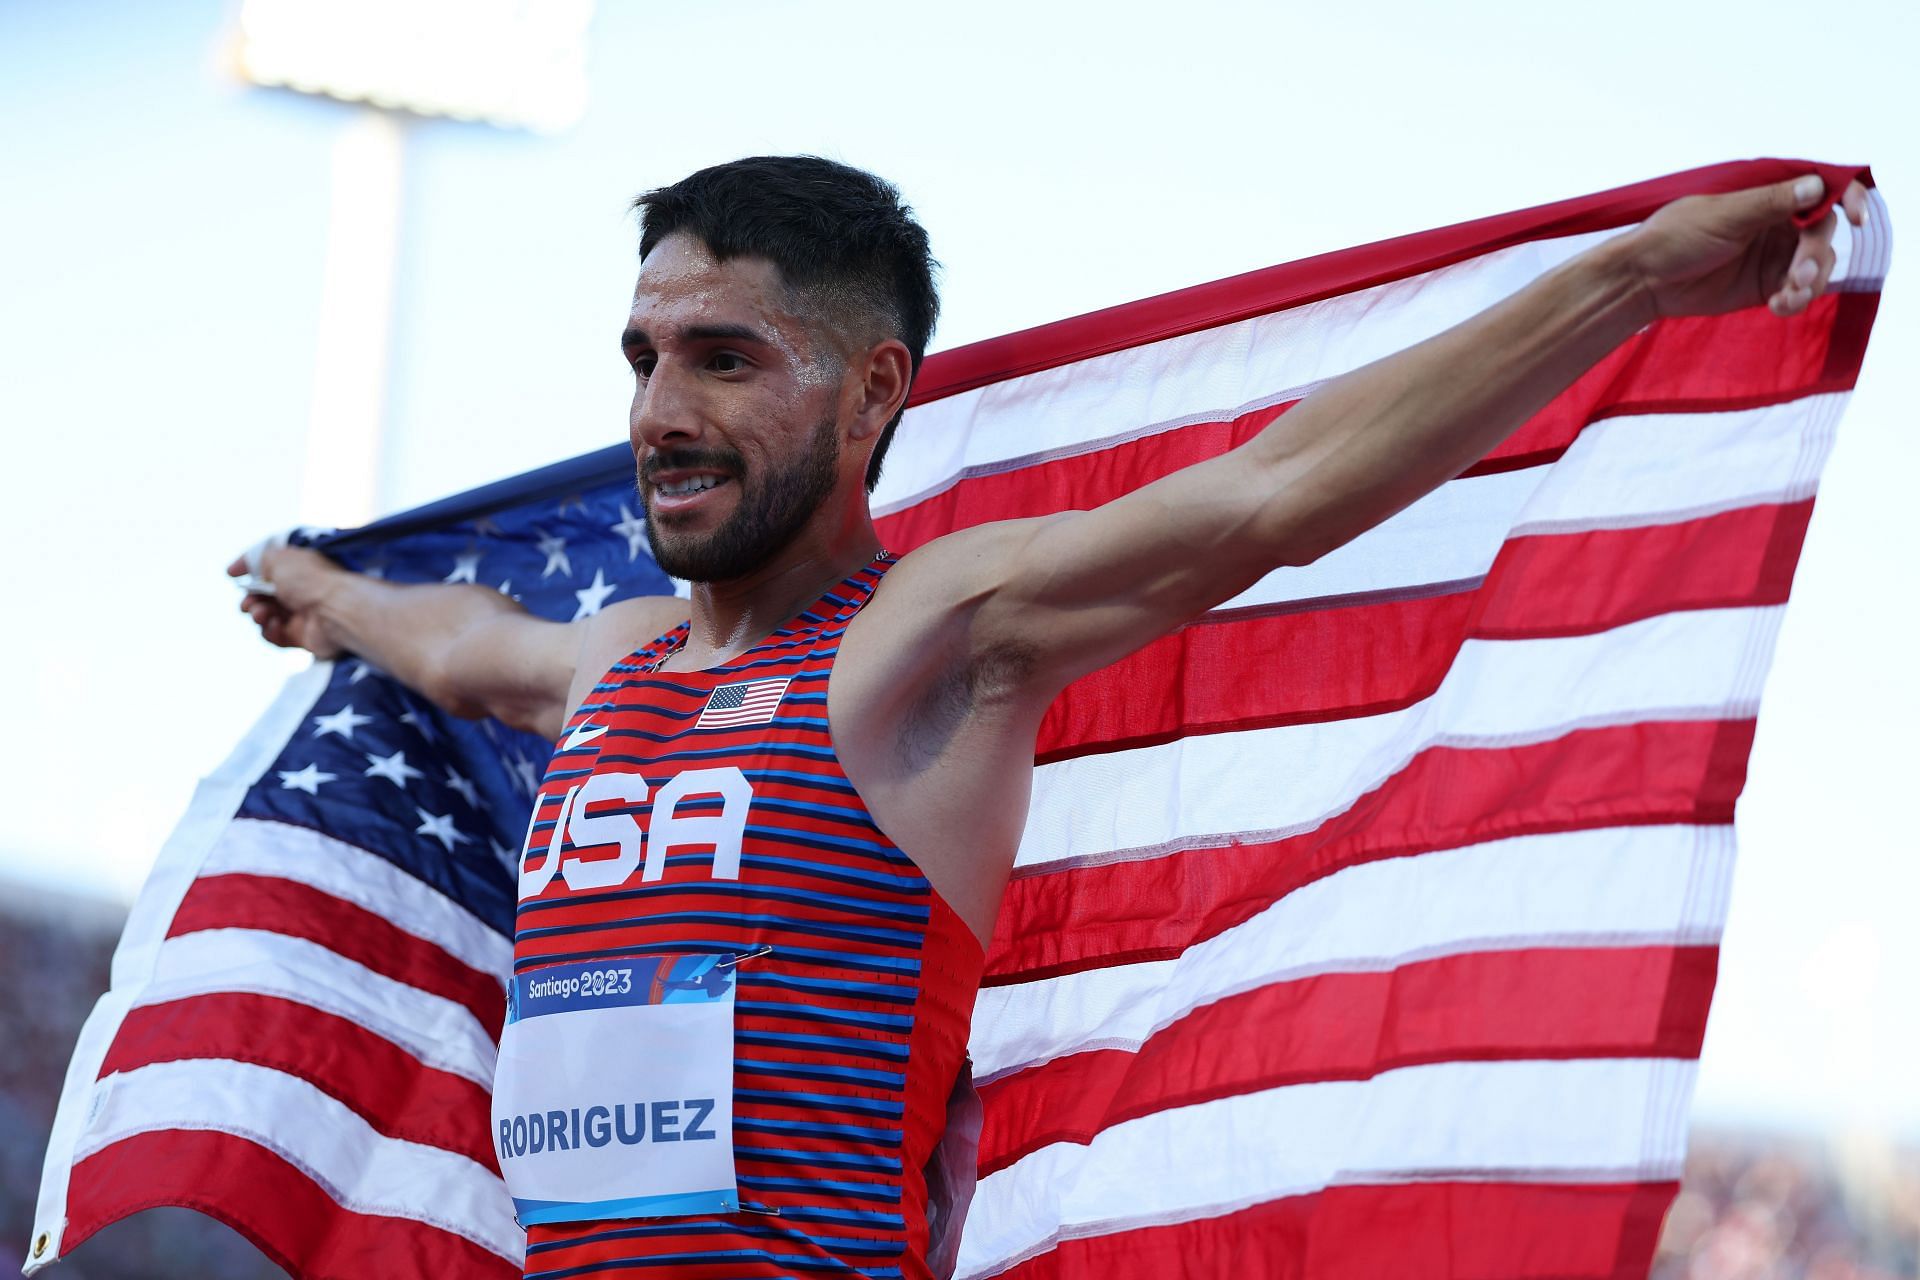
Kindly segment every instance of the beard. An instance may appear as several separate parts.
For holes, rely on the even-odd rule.
[[[697,582],[718,582],[741,578],[759,568],[793,540],[835,488],[839,452],[837,423],[829,415],[814,426],[800,454],[786,469],[769,477],[762,490],[747,487],[744,458],[735,449],[675,449],[653,456],[643,470],[643,476],[671,468],[709,468],[723,472],[742,488],[735,510],[720,527],[705,535],[679,533],[661,526],[645,498],[644,484],[640,484],[639,500],[646,508],[646,527],[650,548],[659,567],[671,577]]]

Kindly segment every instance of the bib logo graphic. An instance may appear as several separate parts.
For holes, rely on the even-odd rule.
[[[536,848],[536,834],[545,805],[536,805],[519,859],[519,900],[543,893],[558,873],[574,891],[613,888],[626,882],[638,868],[644,883],[662,879],[667,854],[676,847],[712,847],[712,878],[737,881],[745,826],[753,795],[751,785],[737,766],[682,771],[655,791],[639,773],[599,773],[565,792],[543,848]],[[590,808],[618,801],[623,808],[646,803],[652,797],[650,831],[633,812],[590,812]],[[721,812],[679,813],[684,801],[720,798]],[[528,866],[538,856],[539,867]]]

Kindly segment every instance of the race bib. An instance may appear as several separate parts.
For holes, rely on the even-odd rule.
[[[732,1136],[734,972],[732,955],[666,954],[626,959],[554,965],[514,976],[495,1080],[491,1121],[500,1164],[521,1225],[735,1211],[738,1203]]]

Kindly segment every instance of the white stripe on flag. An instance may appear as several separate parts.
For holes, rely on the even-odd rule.
[[[484,924],[464,908],[384,858],[307,828],[273,821],[238,818],[220,835],[201,870],[202,876],[236,873],[276,877],[307,885],[376,914],[405,931],[434,944],[477,971],[503,979],[511,964],[512,940]]]
[[[1537,533],[1659,525],[1749,506],[1797,501],[1809,496],[1828,453],[1845,395],[1821,395],[1754,410],[1698,415],[1627,415],[1591,424],[1556,465],[1458,479],[1442,486],[1367,533],[1308,565],[1276,569],[1221,609],[1373,592],[1484,576],[1507,538]]]
[[[973,1203],[959,1269],[963,1277],[987,1276],[1064,1238],[1098,1235],[1139,1223],[1189,1220],[1343,1183],[1508,1176],[1533,1181],[1666,1179],[1678,1176],[1695,1062],[1672,1059],[1458,1062],[1404,1068],[1361,1081],[1294,1085],[1154,1113],[1105,1129],[1088,1145],[1059,1142],[981,1180]]]
[[[900,458],[891,455],[873,498],[875,515],[888,514],[947,487],[963,471],[1145,434],[1190,422],[1218,420],[1303,393],[1312,386],[1430,337],[1513,293],[1550,268],[1621,230],[1529,242],[1435,271],[1274,313],[1141,345],[991,384],[909,409],[899,429]]]
[[[1725,825],[1674,825],[1573,831],[1521,837],[1351,866],[1291,893],[1257,915],[1169,960],[1109,966],[980,991],[969,1050],[981,1081],[1088,1048],[1138,1047],[1152,1034],[1206,1004],[1269,984],[1321,973],[1378,971],[1412,961],[1481,950],[1542,946],[1686,945],[1717,941],[1733,862],[1733,831]]]
[[[466,1006],[387,977],[312,941],[268,931],[218,928],[169,938],[160,951],[152,980],[134,1002],[136,1007],[170,1002],[205,994],[235,992],[274,996],[329,1012],[363,1026],[402,1048],[428,1066],[456,1074],[490,1090],[497,1051],[495,1041]]]
[[[503,1183],[494,1172],[457,1153],[380,1135],[357,1112],[302,1079],[268,1068],[227,1060],[190,1060],[153,1064],[105,1078],[94,1087],[92,1122],[75,1152],[75,1163],[118,1141],[138,1134],[175,1129],[220,1131],[251,1141],[287,1159],[350,1211],[420,1220],[461,1236],[509,1260],[520,1262],[525,1246]]]
[[[1426,747],[1443,744],[1498,747],[1552,739],[1579,727],[1658,720],[1741,718],[1753,715],[1780,607],[1665,614],[1592,635],[1510,641],[1468,640],[1434,696],[1403,710],[1368,717],[1195,736],[1170,743],[1056,762],[1038,767],[1017,866],[1030,867],[1065,859],[1150,850],[1209,834],[1305,830],[1346,809]]]

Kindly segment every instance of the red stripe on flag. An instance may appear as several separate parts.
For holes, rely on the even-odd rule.
[[[1723,315],[1667,319],[1640,333],[1596,364],[1463,475],[1469,476],[1547,464],[1557,460],[1591,422],[1613,416],[1723,412],[1777,405],[1807,396],[1851,390],[1857,380],[1879,294],[1829,293],[1792,318],[1783,319],[1760,307]]]
[[[1646,1057],[1697,1058],[1716,972],[1717,948],[1706,946],[1599,948],[1536,948],[1464,954],[1410,963],[1384,972],[1332,973],[1275,983],[1201,1007],[1155,1033],[1136,1050],[1113,1048],[1080,1052],[1012,1074],[981,1088],[985,1117],[979,1160],[983,1177],[1053,1142],[1089,1143],[1102,1129],[1140,1116],[1249,1092],[1314,1081],[1363,1080],[1396,1068],[1443,1061]]]
[[[1038,763],[1158,744],[1196,735],[1326,721],[1400,710],[1434,694],[1467,638],[1520,639],[1588,634],[1672,611],[1784,604],[1812,507],[1810,499],[1799,503],[1756,506],[1673,524],[1510,539],[1478,589],[1409,599],[1303,608],[1294,604],[1221,611],[1204,617],[1069,685],[1044,716],[1035,748]]]
[[[1464,640],[1475,602],[1474,592],[1457,591],[1420,598],[1287,611],[1287,606],[1224,611],[1206,616],[1069,685],[1045,712],[1036,742],[1037,764],[1165,743],[1188,736],[1317,722],[1382,713],[1408,706],[1434,693]]]
[[[1522,639],[1587,634],[1681,610],[1768,606],[1786,603],[1814,504],[1809,498],[1795,503],[1756,505],[1677,523],[1509,539],[1477,593],[1479,613],[1470,626],[1471,636],[1484,639]]]
[[[1743,783],[1755,722],[1741,721],[1655,721],[1577,730],[1546,742],[1497,749],[1432,747],[1316,829],[1274,841],[1245,841],[1223,834],[1219,843],[1132,861],[1015,873],[998,917],[983,985],[998,986],[1113,964],[1167,959],[1252,917],[1285,895],[1346,867],[1515,836],[1624,825],[1730,822]]]
[[[1760,307],[1723,316],[1672,319],[1643,331],[1597,364],[1464,475],[1539,466],[1557,459],[1588,424],[1603,417],[1633,414],[1723,411],[1756,407],[1851,388],[1857,378],[1878,294],[1839,293],[1820,296],[1801,314],[1785,320]],[[961,478],[949,488],[875,521],[884,544],[901,555],[945,533],[995,520],[1025,518],[1100,505],[1187,466],[1243,445],[1297,400],[1221,420],[1199,423],[1009,470]]]
[[[1002,1280],[1158,1280],[1171,1276],[1242,1276],[1273,1280],[1646,1280],[1664,1214],[1679,1189],[1676,1182],[1557,1184],[1475,1181],[1343,1186],[1208,1218],[1064,1240],[1048,1252],[1000,1273]]]
[[[203,1212],[240,1232],[290,1274],[316,1280],[380,1277],[384,1280],[435,1280],[455,1276],[518,1280],[521,1268],[462,1237],[417,1220],[353,1212],[343,1207],[296,1166],[249,1140],[210,1130],[172,1130],[137,1135],[113,1144],[73,1165],[61,1253],[69,1253],[102,1227],[140,1210],[175,1205]]]
[[[938,536],[996,520],[1026,518],[1098,506],[1182,468],[1218,456],[1250,440],[1297,401],[1258,408],[1234,418],[1187,425],[1138,439],[1093,448],[1085,452],[982,475],[962,477],[949,487],[899,511],[876,518],[875,525],[883,544],[901,556]]]
[[[200,878],[192,884],[169,927],[169,938],[209,929],[236,928],[274,932],[315,942],[380,974],[463,1005],[471,1011],[493,1039],[498,1039],[504,1019],[504,990],[500,982],[431,943],[354,904],[297,881],[245,873],[229,873]]]
[[[193,1059],[226,1059],[270,1068],[298,1077],[350,1107],[383,1135],[458,1152],[495,1171],[498,1167],[484,1123],[490,1107],[489,1090],[467,1079],[424,1065],[394,1043],[346,1019],[291,1000],[249,993],[216,993],[130,1009],[101,1066],[100,1077],[156,1063]]]

